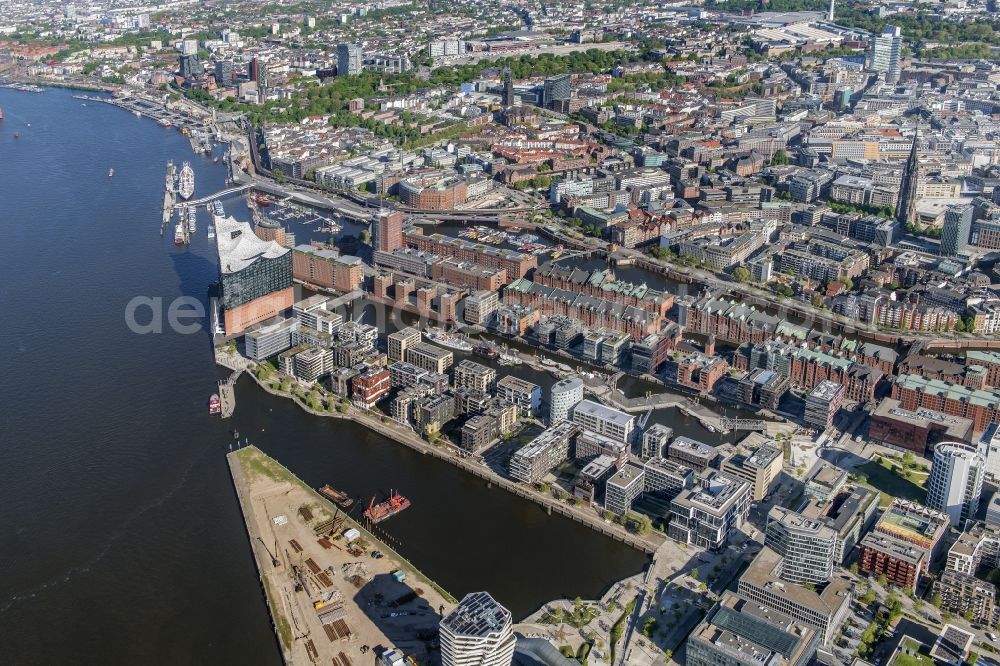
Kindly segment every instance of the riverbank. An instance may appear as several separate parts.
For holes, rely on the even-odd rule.
[[[409,428],[389,418],[361,410],[326,393],[317,393],[318,403],[310,404],[311,397],[303,392],[296,381],[283,391],[280,384],[275,388],[274,382],[260,379],[252,366],[247,373],[259,387],[274,396],[290,399],[303,410],[315,416],[349,420],[416,451],[448,462],[485,481],[488,487],[498,486],[511,493],[540,505],[550,515],[554,513],[589,527],[602,534],[647,554],[653,553],[666,538],[656,531],[643,535],[633,534],[625,528],[603,518],[596,507],[574,505],[571,500],[558,499],[550,494],[501,476],[475,459],[465,457],[446,445],[435,446],[422,439]],[[217,349],[217,364],[234,370],[240,364],[232,360],[224,350]]]
[[[251,445],[228,454],[227,459],[259,576],[285,664],[332,663],[344,666],[370,659],[368,647],[395,647],[424,664],[435,654],[432,644],[440,617],[454,606],[456,600],[389,547],[273,459]],[[350,540],[342,535],[352,527],[363,536]]]
[[[69,81],[53,81],[48,79],[37,77],[23,77],[16,79],[12,79],[12,81],[45,87],[94,92],[115,93],[121,90],[123,86],[118,86],[106,84],[88,83]]]

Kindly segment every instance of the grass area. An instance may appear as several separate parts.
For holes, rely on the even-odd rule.
[[[236,455],[245,473],[254,480],[261,478],[267,478],[277,482],[286,482],[299,485],[312,491],[308,486],[286,468],[276,461],[265,454],[254,446],[250,446],[237,450]]]
[[[267,578],[262,576],[268,604],[278,632],[279,637],[284,648],[289,649],[292,643],[292,629],[287,619],[279,609],[279,600],[275,598]]]
[[[912,654],[900,653],[894,661],[894,666],[934,666],[934,661],[930,657],[921,653]]]
[[[926,483],[927,476],[916,471],[911,473],[912,479],[905,479],[902,466],[883,457],[882,462],[869,461],[857,468],[854,472],[864,476],[866,480],[863,484],[882,493],[880,500],[880,506],[887,506],[893,498],[898,498],[920,502],[925,500],[926,492],[924,487]],[[891,468],[895,464],[898,471]]]

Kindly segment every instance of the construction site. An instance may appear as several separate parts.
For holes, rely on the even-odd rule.
[[[390,663],[423,664],[439,662],[438,623],[454,606],[456,601],[335,505],[254,446],[248,446],[228,454],[230,469],[275,630],[286,664],[327,664],[349,666],[367,663],[391,649]]]

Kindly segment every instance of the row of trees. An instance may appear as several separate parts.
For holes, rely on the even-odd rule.
[[[846,213],[855,212],[878,216],[889,219],[895,216],[895,206],[884,206],[880,207],[876,206],[844,203],[831,201],[828,205],[834,212],[842,214]]]

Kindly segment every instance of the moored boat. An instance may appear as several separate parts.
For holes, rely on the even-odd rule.
[[[332,487],[328,483],[317,490],[322,494],[322,495],[342,508],[346,509],[353,505],[354,501],[349,495]]]
[[[184,162],[179,175],[178,189],[177,190],[179,195],[186,200],[190,198],[194,192],[194,173],[189,162]]]
[[[375,497],[373,496],[369,506],[364,513],[365,518],[376,524],[381,522],[410,507],[410,500],[404,497],[394,490],[388,499],[377,504],[375,502]]]
[[[500,353],[498,348],[494,344],[487,342],[483,342],[474,347],[473,352],[477,355],[490,359],[496,359]]]
[[[214,415],[221,414],[222,408],[221,404],[221,400],[218,394],[212,394],[209,399],[208,404],[209,414]]]
[[[425,335],[429,341],[447,348],[467,352],[473,351],[473,346],[462,338],[447,333],[443,330],[434,328],[425,332]]]

